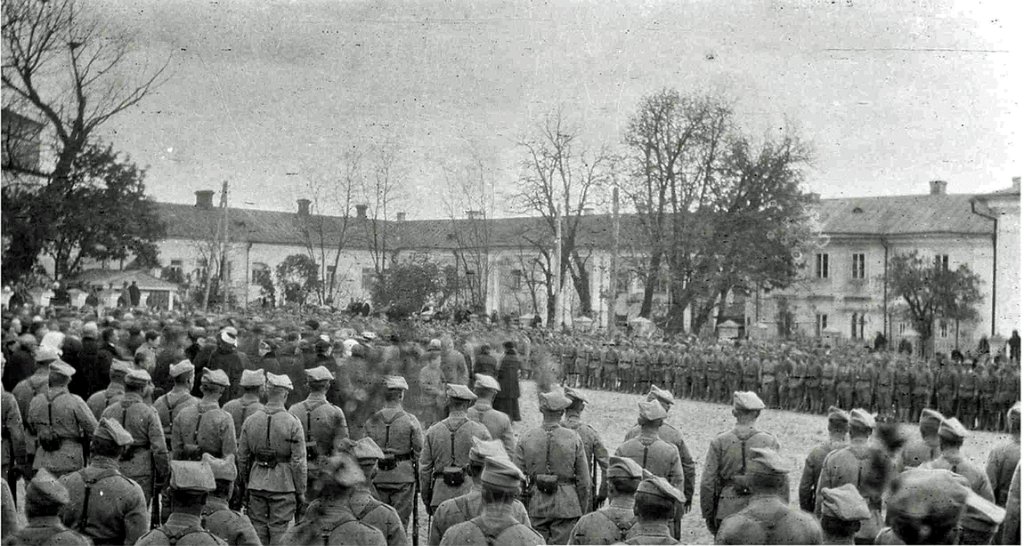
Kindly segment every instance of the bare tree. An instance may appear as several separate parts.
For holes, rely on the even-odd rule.
[[[470,305],[474,310],[481,311],[486,308],[487,288],[491,273],[491,220],[495,211],[495,177],[476,150],[469,150],[465,157],[441,166],[445,179],[445,185],[442,200],[451,224],[451,232],[455,241],[453,255],[456,265],[456,273],[464,281]]]
[[[529,242],[541,256],[540,265],[548,282],[548,324],[555,323],[554,293],[561,289],[567,277],[571,279],[580,301],[580,313],[588,316],[592,314],[588,263],[592,250],[582,241],[584,217],[598,202],[609,178],[612,165],[611,156],[605,147],[592,152],[579,142],[580,130],[566,122],[561,110],[545,117],[536,134],[519,140],[519,145],[525,155],[518,187],[512,199],[520,212],[540,216],[545,229],[540,233],[523,233],[522,237]],[[560,263],[553,265],[551,252],[559,218],[562,222],[562,250]],[[556,266],[558,273],[560,287],[551,286]]]
[[[2,167],[37,178],[39,185],[31,190],[38,193],[37,206],[19,213],[32,221],[33,229],[16,229],[16,225],[7,224],[6,235],[11,238],[11,245],[5,256],[5,274],[20,275],[30,270],[48,237],[44,227],[54,223],[47,203],[66,194],[74,162],[85,149],[96,130],[113,117],[139,103],[162,81],[167,64],[155,69],[139,68],[138,59],[130,58],[133,42],[129,34],[107,27],[101,19],[74,0],[11,0],[4,3],[2,29],[4,51],[1,77],[5,105],[38,115],[53,134],[54,162],[52,168],[13,162]]]
[[[363,224],[367,246],[374,268],[375,276],[378,282],[382,281],[385,272],[395,258],[398,248],[392,245],[394,236],[390,228],[391,215],[398,201],[404,180],[404,175],[399,159],[401,151],[399,145],[391,141],[385,141],[372,147],[367,158],[370,163],[368,175],[364,177],[361,191],[366,208],[366,220]]]

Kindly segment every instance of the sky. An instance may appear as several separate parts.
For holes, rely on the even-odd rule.
[[[168,60],[167,81],[141,104],[109,122],[102,135],[148,169],[147,190],[160,201],[192,202],[195,190],[216,189],[228,179],[233,206],[294,211],[296,199],[307,195],[306,180],[336,176],[345,150],[386,142],[399,148],[405,184],[399,208],[413,218],[441,218],[446,214],[441,201],[442,165],[460,164],[471,152],[483,158],[496,184],[499,205],[514,191],[522,152],[515,143],[559,107],[580,130],[587,146],[619,146],[627,120],[642,96],[670,86],[684,93],[714,93],[732,101],[744,130],[759,136],[789,124],[814,146],[806,188],[827,197],[926,193],[929,179],[947,179],[950,193],[976,193],[1004,188],[1022,171],[1021,14],[1016,2],[918,1],[585,1],[531,2],[480,0],[366,1],[195,1],[131,2],[104,0],[98,5],[105,20],[134,34],[137,45],[132,61],[143,67]]]

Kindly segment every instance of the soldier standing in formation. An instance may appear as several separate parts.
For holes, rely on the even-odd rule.
[[[467,410],[467,415],[469,419],[485,426],[490,434],[491,438],[500,440],[509,456],[514,453],[515,445],[515,437],[510,419],[508,415],[493,408],[493,401],[495,396],[501,389],[497,379],[489,375],[478,374],[475,381],[474,392],[477,396],[476,404]]]
[[[829,439],[824,443],[814,448],[807,456],[798,490],[801,509],[808,512],[813,512],[816,505],[818,492],[817,487],[825,458],[834,451],[846,447],[848,443],[847,438],[850,417],[848,413],[838,408],[831,407],[827,418]]]
[[[520,493],[525,477],[520,469],[506,458],[496,457],[488,457],[480,476],[481,488],[481,514],[470,520],[453,526],[444,535],[440,542],[441,546],[458,546],[470,544],[507,544],[519,546],[543,545],[545,542],[541,535],[515,518],[511,507]]]
[[[373,478],[377,471],[377,464],[385,455],[371,438],[365,437],[358,441],[344,440],[340,451],[348,453],[357,461],[365,478],[354,485],[346,500],[347,505],[352,514],[361,522],[377,529],[383,534],[389,546],[407,546],[405,527],[396,510],[378,499],[373,488]]]
[[[87,400],[87,404],[98,421],[106,408],[118,401],[123,397],[125,390],[125,379],[127,375],[133,368],[131,364],[127,362],[119,360],[115,360],[112,364],[110,370],[110,382],[106,389],[93,393]]]
[[[317,546],[325,544],[345,546],[387,546],[387,541],[381,531],[358,520],[348,507],[347,500],[355,486],[366,479],[356,461],[349,454],[339,453],[328,458],[318,472],[316,500],[312,503],[302,520],[283,536],[279,543],[284,545]]]
[[[64,526],[58,516],[63,507],[69,503],[69,496],[67,491],[50,472],[44,468],[39,470],[26,487],[24,506],[28,524],[3,541],[4,546],[40,546],[49,545],[74,546],[91,546],[91,541],[86,537]]]
[[[248,516],[230,508],[229,503],[237,476],[236,460],[233,454],[220,459],[205,452],[202,460],[209,466],[215,481],[215,489],[208,495],[201,514],[204,527],[221,539],[229,546],[260,546],[259,538]]]
[[[868,441],[872,434],[876,424],[874,418],[863,409],[855,409],[850,412],[850,445],[832,452],[825,458],[817,487],[818,491],[828,488],[835,488],[849,483],[854,484],[868,505],[871,512],[871,518],[863,522],[855,537],[857,544],[871,544],[881,527],[881,491],[875,491],[868,487],[869,477],[873,474],[871,446]],[[823,499],[819,494],[816,500],[814,514],[820,518]]]
[[[528,476],[527,506],[534,529],[548,542],[564,544],[568,542],[572,528],[589,506],[591,485],[585,450],[580,435],[560,425],[564,411],[572,403],[559,389],[540,395],[540,408],[543,418],[542,425],[524,432],[517,447],[513,462]]]
[[[468,453],[475,438],[490,440],[490,432],[481,424],[470,420],[467,415],[468,408],[476,400],[476,396],[465,385],[449,384],[446,389],[449,412],[448,417],[430,427],[425,434],[424,443],[419,462],[419,476],[422,499],[430,515],[443,501],[468,493],[472,487],[466,480],[465,470],[468,464]]]
[[[569,544],[587,544],[604,545],[622,542],[635,522],[634,505],[634,497],[643,475],[643,468],[630,458],[625,457],[611,456],[609,463],[606,480],[608,490],[609,506],[586,514],[577,522],[572,531]]]
[[[216,485],[212,471],[206,463],[199,461],[172,460],[171,467],[170,487],[173,511],[163,525],[151,531],[139,539],[136,546],[173,546],[177,545],[188,546],[221,546],[226,544],[203,525],[201,515],[209,493],[215,489]]]
[[[132,444],[126,448],[120,459],[120,470],[127,477],[138,483],[142,489],[147,504],[157,496],[157,489],[166,482],[169,475],[169,455],[162,428],[157,411],[143,400],[143,395],[150,383],[150,375],[144,370],[131,370],[125,379],[125,393],[122,399],[104,410],[101,418],[114,420],[126,429],[133,439]]]
[[[636,516],[636,522],[627,533],[627,537],[624,543],[628,545],[637,545],[678,544],[677,540],[672,537],[670,527],[675,508],[679,504],[684,502],[683,494],[661,477],[650,477],[645,479],[638,485],[634,503],[634,512]]]
[[[921,438],[910,442],[902,448],[898,461],[898,466],[900,470],[916,467],[937,458],[940,454],[938,431],[940,426],[944,419],[942,414],[930,409],[924,409],[921,413],[919,427]]]
[[[1007,506],[1007,500],[1014,471],[1019,463],[1021,450],[1020,442],[1021,428],[1021,406],[1019,402],[1010,407],[1007,417],[1007,426],[1012,438],[1008,441],[998,446],[990,453],[986,467],[986,472],[992,487],[996,504],[1003,507]]]
[[[219,399],[230,386],[227,374],[221,369],[205,369],[200,387],[203,397],[197,404],[189,405],[181,410],[173,420],[171,430],[171,453],[174,460],[199,461],[203,453],[209,453],[217,458],[236,453],[237,438],[232,417],[220,408]]]
[[[32,467],[37,470],[44,468],[57,477],[85,467],[84,447],[91,440],[97,421],[84,400],[68,391],[68,385],[75,371],[71,366],[57,359],[49,364],[48,391],[35,396],[30,403],[27,421],[28,430],[33,434],[37,448]]]
[[[413,509],[414,497],[414,483],[418,478],[414,466],[423,447],[423,432],[418,419],[403,409],[404,394],[408,391],[408,384],[403,376],[386,376],[384,379],[385,393],[384,407],[370,417],[364,427],[367,437],[371,438],[383,451],[384,457],[379,464],[379,471],[372,481],[381,500],[395,508],[404,524],[408,524]]]
[[[291,406],[288,411],[301,425],[305,442],[307,475],[306,491],[310,490],[311,482],[317,478],[319,465],[331,455],[340,441],[348,437],[348,426],[343,410],[328,400],[328,391],[335,377],[325,366],[319,366],[305,370],[308,395],[305,400]],[[299,506],[299,515],[301,518],[303,506]]]
[[[853,484],[846,484],[837,488],[828,488],[821,491],[822,507],[820,523],[823,535],[823,544],[836,545],[855,545],[855,535],[864,521],[869,520],[871,515],[868,505]]]
[[[581,415],[588,401],[582,394],[566,386],[565,394],[572,402],[566,410],[562,426],[576,432],[583,442],[588,468],[591,475],[591,487],[597,491],[596,497],[591,499],[593,508],[599,506],[607,496],[607,486],[608,452],[595,428],[581,421]],[[597,477],[598,468],[604,479],[598,488]]]
[[[264,408],[259,398],[264,394],[266,379],[264,369],[250,370],[243,370],[240,381],[242,392],[240,397],[227,401],[223,406],[223,410],[231,416],[237,434],[241,434],[242,426],[249,415]]]
[[[681,432],[675,427],[663,419],[661,424],[657,430],[657,436],[675,448],[679,455],[679,459],[683,472],[682,491],[686,500],[682,507],[682,511],[676,518],[676,530],[682,513],[689,513],[695,488],[695,465]],[[666,416],[675,402],[670,392],[653,385],[647,397],[647,401],[656,401],[664,408]],[[636,425],[626,434],[625,441],[640,435],[641,425]],[[679,484],[672,484],[678,488]]]
[[[156,409],[164,430],[166,445],[171,446],[171,435],[172,423],[180,411],[185,408],[198,403],[198,399],[190,395],[194,378],[195,366],[190,362],[186,360],[170,366],[169,372],[173,385],[171,391],[157,398],[153,405]]]

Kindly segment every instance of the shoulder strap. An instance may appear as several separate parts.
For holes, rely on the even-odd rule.
[[[381,506],[383,503],[371,497],[367,497],[368,501],[359,514],[355,514],[356,518],[361,521],[367,516],[374,510]]]
[[[157,529],[167,537],[170,546],[175,546],[182,539],[189,535],[197,533],[202,533],[214,537],[214,535],[207,529],[200,527],[187,527],[176,533],[172,533],[167,530],[166,526],[162,526]]]
[[[306,440],[307,446],[310,442],[312,437],[311,432],[311,415],[313,411],[304,400],[303,406],[306,411],[305,426],[305,430]]]
[[[635,522],[635,518],[621,522],[616,522],[605,510],[598,510],[597,513],[604,517],[605,519],[616,527],[620,533],[619,537],[619,541],[624,541],[628,532]]]
[[[449,430],[450,442],[450,448],[451,466],[456,466],[455,455],[455,443],[456,435],[459,429],[470,420],[466,419],[453,429],[450,425],[448,421],[445,421],[445,427]]]
[[[273,414],[267,413],[266,436],[266,447],[267,449],[271,448],[270,441],[270,436],[271,426]]]
[[[462,514],[464,519],[471,519],[470,508],[468,501],[465,496],[455,497],[455,504],[459,510]]]
[[[493,546],[498,542],[498,538],[508,529],[517,523],[514,521],[510,522],[504,527],[494,532],[490,531],[484,527],[479,516],[470,520],[484,536],[487,546]]]
[[[384,444],[381,449],[387,449],[389,445],[390,435],[390,429],[393,423],[405,415],[404,410],[399,410],[392,418],[384,420],[385,430],[385,434]]]
[[[198,435],[204,414],[205,414],[205,410],[197,405],[197,419],[195,427],[192,434],[193,443],[198,443]]]
[[[644,446],[643,456],[641,465],[643,469],[646,469],[647,461],[648,457],[649,445],[647,444],[643,444]]]
[[[745,475],[747,467],[747,456],[746,443],[749,438],[740,438],[741,446],[741,467],[740,474]]]
[[[323,546],[330,546],[330,537],[337,528],[347,523],[358,522],[354,515],[346,511],[340,513],[340,519],[336,522],[332,524],[320,525],[321,536],[323,541]]]
[[[88,520],[88,514],[91,491],[92,487],[101,480],[120,474],[117,470],[111,469],[107,469],[88,480],[81,471],[79,472],[83,480],[84,486],[84,496],[82,504],[82,512],[76,527],[79,533],[84,533]]]

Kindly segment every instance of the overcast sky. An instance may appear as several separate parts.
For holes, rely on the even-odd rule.
[[[789,119],[815,147],[815,159],[807,187],[827,197],[924,193],[929,179],[948,179],[950,193],[981,192],[1005,187],[1022,172],[1020,18],[1013,2],[897,1],[719,1],[697,2],[584,1],[540,3],[495,1],[345,2],[166,1],[142,3],[108,0],[102,11],[111,22],[136,32],[142,59],[170,58],[169,81],[138,107],[112,121],[104,135],[149,170],[148,189],[160,201],[191,202],[195,190],[219,188],[222,179],[231,181],[233,206],[293,210],[307,176],[330,175],[344,148],[385,138],[402,144],[409,190],[401,207],[417,218],[445,216],[435,190],[441,182],[439,165],[474,149],[487,158],[500,188],[512,188],[517,174],[515,140],[559,104],[582,127],[588,142],[618,145],[624,124],[642,95],[670,86],[685,92],[717,92],[734,100],[744,126],[758,135]]]

